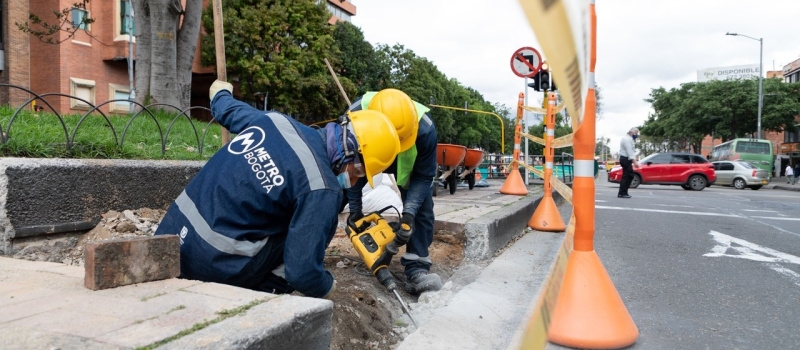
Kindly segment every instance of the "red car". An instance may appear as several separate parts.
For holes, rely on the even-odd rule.
[[[679,185],[686,190],[700,191],[714,183],[716,179],[715,166],[705,158],[697,154],[681,153],[655,153],[639,161],[638,166],[634,165],[634,176],[630,188],[636,188],[641,184]],[[616,166],[608,174],[608,182],[619,183],[622,176],[622,167]]]

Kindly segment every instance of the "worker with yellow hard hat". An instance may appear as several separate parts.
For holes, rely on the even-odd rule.
[[[217,80],[210,86],[211,113],[218,122],[236,136],[207,162],[168,209],[155,234],[160,235],[180,235],[181,277],[211,282],[221,283],[273,293],[290,293],[295,290],[311,297],[329,297],[335,289],[334,276],[322,266],[325,252],[337,229],[339,208],[344,199],[342,191],[361,179],[384,171],[394,160],[400,149],[399,138],[394,127],[387,117],[378,111],[366,110],[353,112],[339,122],[327,124],[323,129],[313,129],[279,112],[258,110],[232,97],[233,87],[228,83]]]
[[[410,237],[402,237],[398,234],[397,239],[406,244],[406,252],[401,258],[407,280],[406,287],[407,291],[413,294],[419,294],[423,292],[439,290],[442,285],[441,278],[436,274],[430,272],[432,262],[429,252],[429,248],[433,240],[434,215],[432,193],[434,182],[438,169],[436,157],[437,135],[433,122],[428,114],[429,108],[413,100],[401,90],[389,88],[376,92],[368,92],[355,101],[349,108],[349,113],[369,110],[379,112],[386,116],[397,131],[400,143],[400,152],[392,165],[387,168],[385,172],[396,176],[403,203],[401,222],[412,228]],[[360,180],[354,186],[347,190],[349,209],[348,225],[357,232],[362,229],[354,224],[364,216],[362,202],[362,189],[368,180]]]

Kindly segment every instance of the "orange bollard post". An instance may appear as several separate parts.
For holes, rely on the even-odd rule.
[[[596,106],[594,87],[594,73],[596,57],[596,16],[594,0],[590,5],[592,26],[589,86],[583,120],[575,134],[573,146],[575,153],[575,179],[573,183],[573,201],[575,222],[574,249],[568,257],[566,270],[548,330],[548,340],[554,343],[574,348],[595,349],[616,349],[632,345],[638,337],[638,330],[602,263],[594,250],[593,241],[595,228],[594,177],[594,161]]]
[[[524,98],[524,94],[520,92],[518,101],[517,120],[515,128],[515,143],[512,161],[509,166],[511,168],[504,183],[498,192],[505,194],[518,195],[527,195],[528,191],[520,174],[517,163],[519,160],[521,135],[520,134],[522,127],[521,123],[523,114]]]
[[[552,195],[552,186],[550,182],[553,172],[554,152],[552,146],[555,130],[555,115],[554,111],[555,105],[555,94],[551,92],[548,96],[547,101],[546,128],[545,146],[544,150],[545,156],[544,179],[544,193],[542,198],[531,218],[528,223],[528,227],[541,231],[558,232],[562,232],[566,230],[566,225],[561,217]]]

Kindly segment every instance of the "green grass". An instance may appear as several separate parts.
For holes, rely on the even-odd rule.
[[[131,122],[132,115],[107,115],[108,121],[99,113],[90,114],[81,122],[82,115],[62,115],[63,122],[54,114],[41,112],[35,114],[28,110],[21,111],[8,126],[15,110],[4,105],[0,109],[0,127],[8,139],[5,143],[0,144],[0,152],[7,157],[66,158],[133,159],[207,160],[221,147],[220,125],[196,120],[189,121],[184,115],[177,119],[167,135],[167,130],[177,115],[155,110],[153,117],[145,112],[141,113]],[[166,137],[165,151],[162,157],[162,140]],[[203,149],[202,156],[199,151],[201,141]],[[208,126],[205,140],[202,135]],[[68,140],[73,144],[68,148]]]

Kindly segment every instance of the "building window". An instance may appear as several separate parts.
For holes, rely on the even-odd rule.
[[[129,99],[130,95],[130,90],[129,86],[122,85],[118,84],[109,84],[109,96],[111,100]],[[130,113],[130,103],[122,101],[111,102],[109,108],[111,112],[126,113]]]
[[[800,142],[800,124],[796,124],[798,125],[794,125],[798,128],[798,130],[793,132],[789,131],[788,130],[784,132],[784,142],[787,143],[793,143]]]
[[[86,19],[90,19],[88,10],[77,8],[71,8],[71,15],[72,27],[85,30],[90,30],[89,24],[86,23]]]
[[[135,24],[132,12],[132,4],[131,0],[119,0],[120,6],[120,29],[119,34],[124,35],[135,34]]]
[[[131,41],[135,43],[135,21],[133,16],[132,1],[130,0],[115,0],[115,10],[117,14],[114,20],[114,41]],[[132,30],[133,35],[128,34]],[[131,29],[127,28],[130,24]]]
[[[95,81],[76,78],[70,78],[70,95],[83,99],[81,100],[70,98],[70,109],[89,110],[95,103]],[[88,101],[91,105],[88,104],[82,100]]]
[[[335,5],[330,3],[331,2],[326,2],[326,6],[328,10],[332,15],[341,20],[349,22],[351,21],[351,15],[347,12]]]

